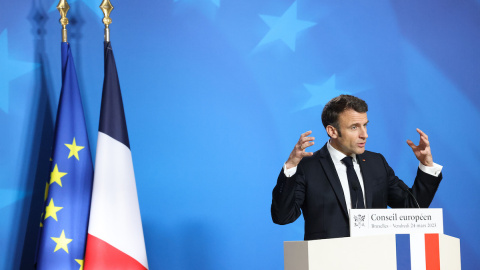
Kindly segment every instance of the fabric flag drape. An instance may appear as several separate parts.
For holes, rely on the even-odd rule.
[[[97,146],[94,180],[85,261],[85,270],[102,269],[148,269],[147,259],[142,225],[136,187],[131,154],[122,99],[116,66],[110,42],[105,42],[105,71]]]
[[[442,259],[448,260],[440,255],[440,245],[439,234],[423,234],[397,234],[396,237],[397,265],[397,269],[414,270],[441,270],[441,263]]]
[[[62,62],[62,88],[58,107],[51,163],[50,178],[46,183],[45,196],[45,210],[42,215],[40,225],[41,227],[37,252],[37,269],[73,269],[78,270],[83,266],[88,223],[92,186],[93,168],[80,93],[72,54],[68,43],[62,42],[61,46]]]

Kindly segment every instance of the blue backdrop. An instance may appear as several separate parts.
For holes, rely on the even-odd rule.
[[[408,185],[412,184],[418,162],[405,141],[409,138],[418,144],[417,126],[429,135],[435,162],[444,166],[444,179],[431,206],[444,208],[445,233],[461,239],[463,269],[475,269],[480,263],[480,237],[478,231],[480,196],[479,177],[474,173],[480,161],[478,135],[480,128],[480,0],[377,1],[299,0],[164,0],[160,1],[113,1],[111,38],[122,88],[150,269],[283,269],[283,240],[303,240],[303,220],[284,226],[273,225],[270,216],[271,193],[282,165],[301,133],[311,129],[318,142],[313,150],[318,150],[327,138],[319,117],[326,101],[341,93],[354,94],[366,100],[370,106],[368,150],[382,152],[396,172]],[[55,9],[58,0],[0,0],[0,152],[0,269],[32,269],[36,238],[43,201],[44,184],[49,175],[49,163],[55,119],[61,85],[59,12]],[[68,34],[74,55],[84,107],[91,150],[95,155],[103,74],[103,26],[99,0],[70,0]]]

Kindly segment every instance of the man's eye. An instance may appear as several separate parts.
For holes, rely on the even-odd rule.
[[[356,130],[357,128],[357,126],[352,126],[352,130]]]

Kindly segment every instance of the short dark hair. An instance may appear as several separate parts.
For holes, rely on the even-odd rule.
[[[366,113],[368,110],[368,106],[365,101],[361,99],[354,96],[348,95],[340,95],[330,100],[325,106],[323,110],[321,118],[323,124],[325,128],[330,124],[338,130],[339,130],[339,126],[338,119],[339,114],[346,110],[351,109],[359,113]]]

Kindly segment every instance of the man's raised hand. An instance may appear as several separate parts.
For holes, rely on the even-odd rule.
[[[289,157],[286,163],[286,168],[289,169],[297,166],[303,157],[309,156],[313,156],[313,152],[306,152],[305,149],[313,145],[314,145],[314,137],[308,137],[312,132],[313,131],[308,131],[302,134],[301,134],[300,138],[296,144]]]
[[[423,165],[428,166],[433,166],[433,158],[431,153],[430,144],[428,138],[428,137],[424,132],[417,128],[417,131],[420,135],[420,141],[417,147],[411,140],[407,140],[407,144],[411,147],[414,153],[417,158]]]

